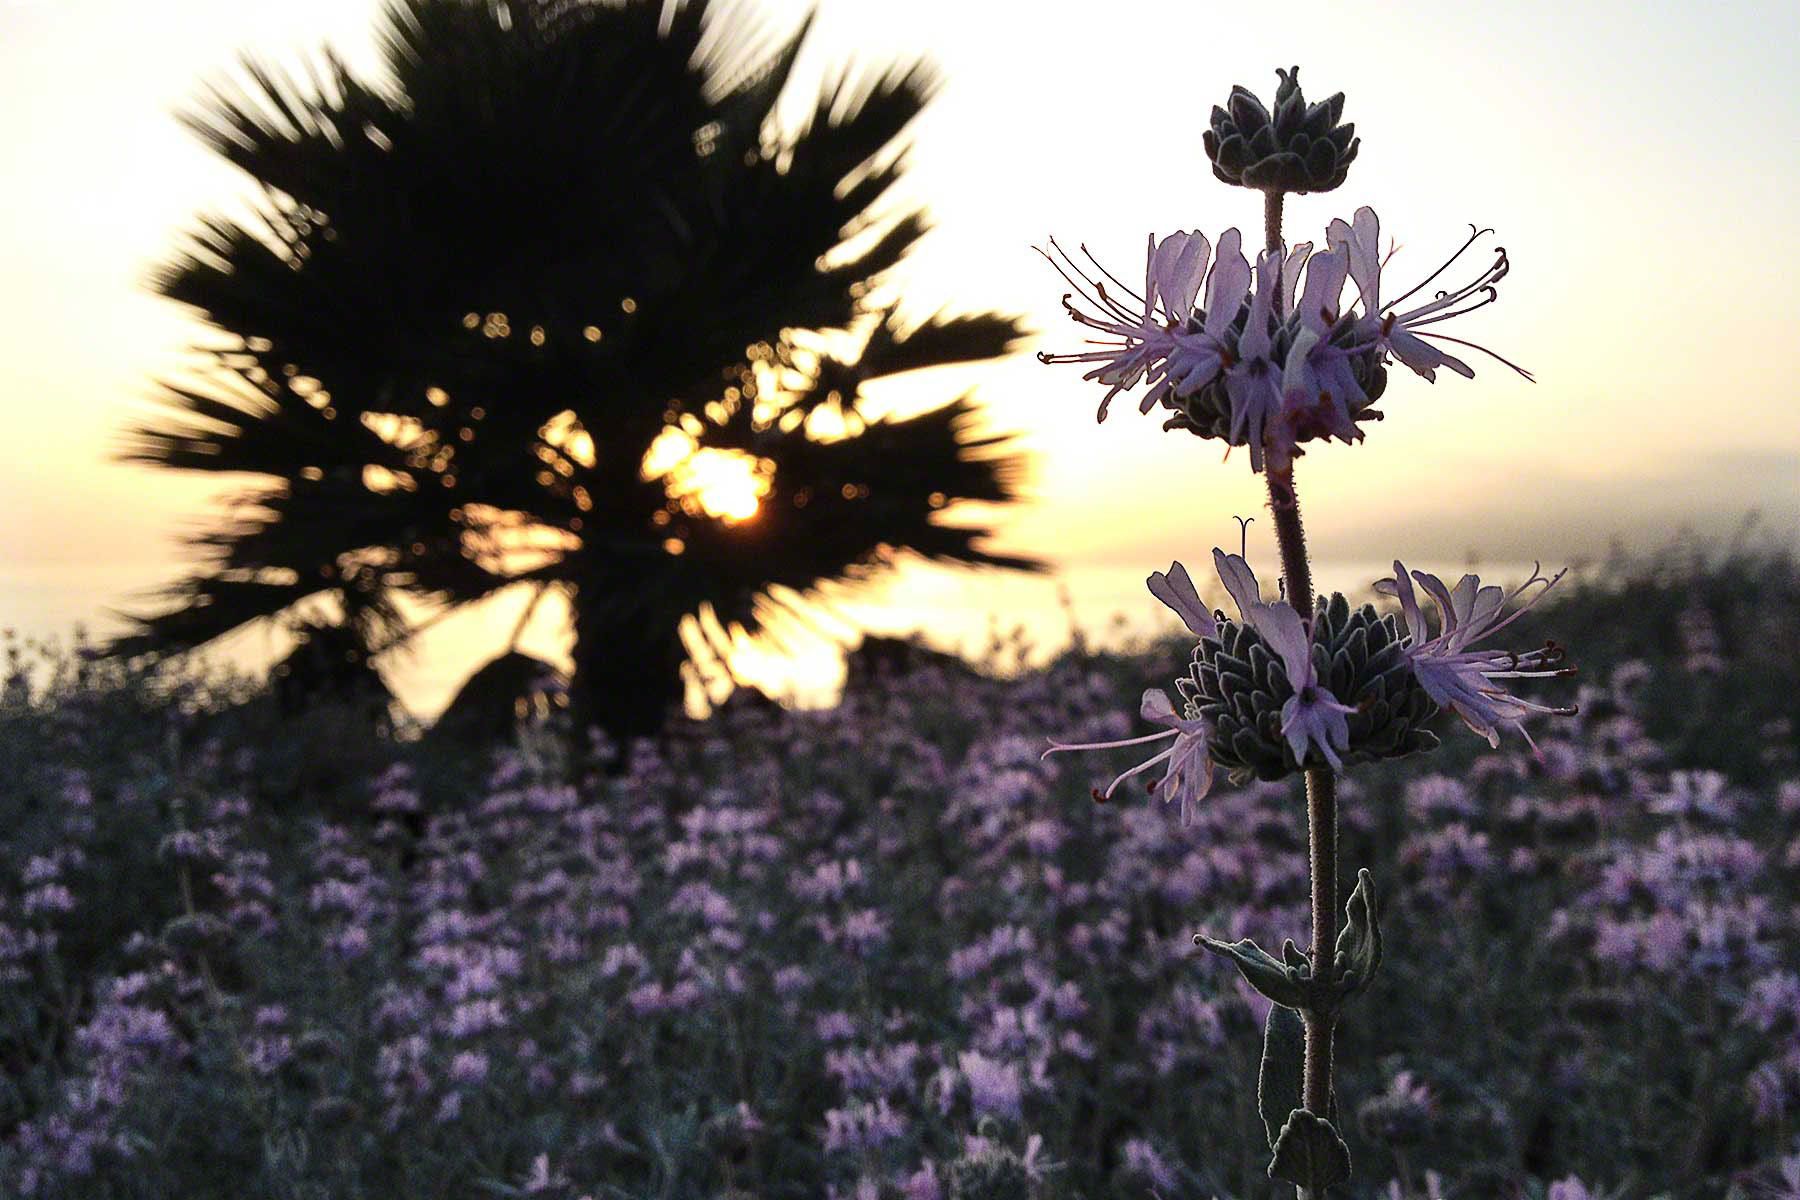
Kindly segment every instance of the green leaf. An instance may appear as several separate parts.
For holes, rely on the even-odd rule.
[[[1258,1081],[1258,1108],[1265,1126],[1269,1146],[1273,1151],[1288,1114],[1301,1107],[1304,1057],[1304,1023],[1299,1013],[1292,1008],[1277,1004],[1271,1006],[1265,1026],[1263,1051]]]
[[[1327,1188],[1350,1179],[1351,1164],[1348,1148],[1329,1122],[1304,1109],[1295,1109],[1277,1136],[1268,1173],[1271,1178],[1283,1180],[1305,1189],[1310,1197],[1323,1197]]]
[[[1296,968],[1287,966],[1255,945],[1253,941],[1246,938],[1230,944],[1197,933],[1195,942],[1213,952],[1232,959],[1247,982],[1260,993],[1277,1004],[1297,1009],[1305,1004],[1307,989]]]
[[[1338,977],[1338,996],[1342,999],[1366,988],[1379,966],[1382,956],[1382,941],[1375,913],[1375,900],[1371,873],[1364,869],[1359,871],[1357,883],[1346,905],[1347,924],[1339,934],[1334,957],[1335,972]]]

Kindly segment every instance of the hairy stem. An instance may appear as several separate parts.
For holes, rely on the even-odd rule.
[[[1315,973],[1328,974],[1332,969],[1336,935],[1337,889],[1337,823],[1334,773],[1326,767],[1306,771],[1306,789],[1309,832],[1312,920],[1312,955]],[[1334,1014],[1308,1012],[1304,1014],[1305,1038],[1303,1102],[1307,1110],[1329,1119],[1332,1094],[1332,1049]]]
[[[1292,463],[1267,463],[1266,477],[1270,504],[1281,561],[1284,598],[1304,620],[1311,621],[1314,605],[1313,588],[1302,520],[1294,484]]]
[[[1278,190],[1264,191],[1265,249],[1278,253],[1283,250],[1282,223],[1284,193]],[[1278,271],[1275,283],[1274,310],[1279,314],[1282,310],[1281,279]]]
[[[1282,247],[1282,237],[1281,233],[1284,193],[1278,190],[1264,191],[1265,245],[1268,250],[1279,251]]]
[[[1332,970],[1336,935],[1337,891],[1337,821],[1334,773],[1327,767],[1306,770],[1312,929],[1311,952],[1314,972],[1328,977]],[[1282,568],[1282,579],[1287,602],[1308,621],[1312,618],[1315,599],[1291,459],[1268,462],[1266,476]],[[1334,1014],[1309,1011],[1303,1013],[1305,1033],[1303,1095],[1304,1108],[1320,1117],[1331,1119],[1333,1062],[1332,1057]],[[1269,250],[1280,251],[1283,192],[1271,191],[1264,193],[1266,246]],[[1307,1197],[1306,1189],[1300,1189],[1301,1200],[1319,1200]]]

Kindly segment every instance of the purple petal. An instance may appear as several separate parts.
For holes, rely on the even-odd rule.
[[[1300,274],[1314,248],[1311,242],[1296,245],[1287,255],[1283,263],[1281,275],[1281,294],[1284,304],[1284,314],[1293,310],[1298,293],[1297,285]]]
[[[1163,239],[1155,251],[1153,268],[1158,293],[1166,312],[1172,317],[1184,320],[1191,314],[1205,274],[1210,248],[1209,240],[1197,230],[1190,232],[1176,232]]]
[[[1251,270],[1240,248],[1242,235],[1234,228],[1223,233],[1216,248],[1212,270],[1207,283],[1205,332],[1216,340],[1221,340],[1235,319],[1250,282]]]
[[[1173,727],[1178,719],[1177,713],[1165,692],[1159,689],[1146,689],[1142,695],[1140,705],[1140,714],[1144,720]]]
[[[1217,637],[1217,626],[1213,617],[1200,600],[1195,586],[1184,565],[1178,561],[1173,563],[1167,573],[1154,572],[1148,577],[1147,585],[1153,595],[1180,616],[1188,630],[1197,637]]]
[[[1400,603],[1403,615],[1415,646],[1421,645],[1429,640],[1429,631],[1417,602],[1415,590],[1402,562],[1396,559],[1393,564],[1394,575],[1392,579],[1378,582],[1375,586],[1382,594],[1395,595]]]
[[[1268,646],[1281,657],[1288,682],[1298,693],[1313,684],[1313,674],[1310,634],[1298,613],[1286,603],[1257,604],[1246,616]]]
[[[1243,620],[1250,621],[1250,611],[1262,603],[1258,581],[1244,558],[1237,555],[1228,555],[1216,547],[1213,552],[1216,572],[1235,603]]]
[[[1457,615],[1452,597],[1449,590],[1440,578],[1432,574],[1414,571],[1411,576],[1431,597],[1438,608],[1440,619],[1440,637],[1447,637],[1454,634],[1458,626]]]
[[[1303,323],[1323,336],[1339,314],[1343,288],[1348,267],[1348,260],[1344,254],[1328,251],[1313,256],[1307,268],[1306,287],[1300,303],[1300,313]]]
[[[1298,693],[1284,704],[1281,729],[1298,763],[1305,763],[1310,749],[1316,747],[1333,769],[1341,769],[1342,761],[1337,752],[1348,747],[1349,738],[1346,713],[1354,710],[1338,702],[1324,687],[1312,687],[1306,697]]]

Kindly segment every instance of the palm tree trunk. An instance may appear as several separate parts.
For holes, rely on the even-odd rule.
[[[663,730],[672,709],[683,701],[685,687],[680,668],[686,656],[679,633],[680,616],[657,608],[634,605],[622,609],[613,604],[588,603],[580,590],[574,597],[574,675],[571,687],[571,703],[579,737],[584,745],[588,729],[599,728],[617,750],[609,769],[621,774],[628,766],[632,742],[654,735]]]

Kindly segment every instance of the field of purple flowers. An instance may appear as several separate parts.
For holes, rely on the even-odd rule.
[[[1130,759],[1039,758],[1047,736],[1094,741],[1137,733],[1136,695],[1174,675],[1188,648],[1171,642],[1128,657],[1071,651],[1047,668],[1005,676],[940,667],[858,686],[828,712],[739,711],[638,748],[623,776],[592,770],[548,727],[485,759],[366,736],[329,712],[282,724],[266,702],[63,663],[48,681],[15,664],[0,716],[0,1195],[102,1197],[775,1197],[940,1198],[1276,1196],[1252,1093],[1263,1001],[1190,941],[1195,930],[1277,944],[1308,924],[1303,811],[1295,785],[1218,786],[1192,825],[1139,792],[1096,805],[1089,791]],[[1699,570],[1675,556],[1630,566],[1531,615],[1582,662],[1581,717],[1534,727],[1543,756],[1455,735],[1431,759],[1354,772],[1343,784],[1343,865],[1374,871],[1389,954],[1370,997],[1341,1026],[1339,1098],[1363,1196],[1426,1198],[1800,1197],[1800,763],[1800,574],[1788,558],[1741,555]]]

